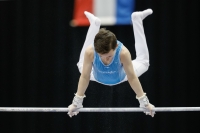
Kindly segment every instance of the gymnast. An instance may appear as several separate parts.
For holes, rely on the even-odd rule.
[[[89,20],[90,24],[83,47],[80,56],[79,61],[77,64],[79,70],[81,74],[79,80],[77,92],[76,92],[71,105],[68,106],[69,112],[68,110],[68,115],[71,117],[79,113],[78,109],[83,108],[83,100],[85,96],[85,92],[88,86],[90,80],[95,81],[102,84],[112,86],[123,82],[128,81],[131,87],[136,94],[136,99],[138,99],[141,108],[143,108],[145,114],[154,117],[155,111],[155,107],[150,103],[148,98],[141,85],[138,77],[148,70],[149,64],[149,54],[143,27],[143,19],[154,12],[150,9],[148,9],[140,12],[133,12],[131,16],[133,27],[135,40],[136,58],[135,60],[132,60],[129,50],[119,41],[117,40],[115,35],[110,31],[103,28],[100,29],[101,21],[99,18],[90,13],[86,11],[84,13]]]

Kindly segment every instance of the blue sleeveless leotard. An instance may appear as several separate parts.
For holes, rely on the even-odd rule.
[[[122,63],[120,61],[120,52],[122,48],[123,44],[119,41],[117,41],[118,47],[117,47],[113,58],[110,64],[106,65],[103,63],[99,55],[94,51],[94,55],[93,70],[93,74],[95,79],[99,82],[106,85],[112,85],[120,83],[125,77],[126,76]]]

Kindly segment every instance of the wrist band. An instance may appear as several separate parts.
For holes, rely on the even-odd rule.
[[[77,94],[75,94],[76,97],[81,98],[85,98],[86,96],[87,95],[81,96],[80,96]]]
[[[144,95],[140,97],[135,96],[137,97],[135,98],[138,99],[138,100],[146,96],[146,93],[144,93]]]

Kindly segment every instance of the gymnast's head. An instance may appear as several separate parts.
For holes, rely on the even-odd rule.
[[[115,49],[117,46],[117,40],[115,35],[110,31],[105,29],[106,28],[101,28],[97,34],[96,35],[94,41],[94,47],[96,52],[101,55],[111,55],[113,54]]]

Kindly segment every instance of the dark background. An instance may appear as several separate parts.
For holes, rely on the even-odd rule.
[[[44,1],[0,1],[0,107],[66,107],[71,104],[72,100],[77,89],[78,80],[80,75],[76,65],[87,31],[88,27],[71,27],[69,23],[73,15],[73,7],[74,1],[70,0]],[[199,14],[198,10],[199,6],[196,0],[136,0],[135,10],[140,11],[151,7],[155,12],[144,20],[144,27],[150,55],[150,66],[148,71],[139,78],[144,90],[147,94],[151,103],[158,107],[196,107],[200,106],[199,99],[199,55]],[[157,112],[154,118],[147,116],[143,113],[80,113],[76,116],[72,118],[68,117],[67,113],[38,113],[0,112],[0,133],[105,133],[164,133],[179,132],[183,133],[198,132],[200,112]],[[102,85],[95,82],[90,82],[83,105],[86,107],[138,107],[139,103],[135,98],[135,94],[127,82],[111,87]],[[133,59],[135,58],[134,39],[132,26],[102,26],[114,32],[119,40],[130,50]]]

